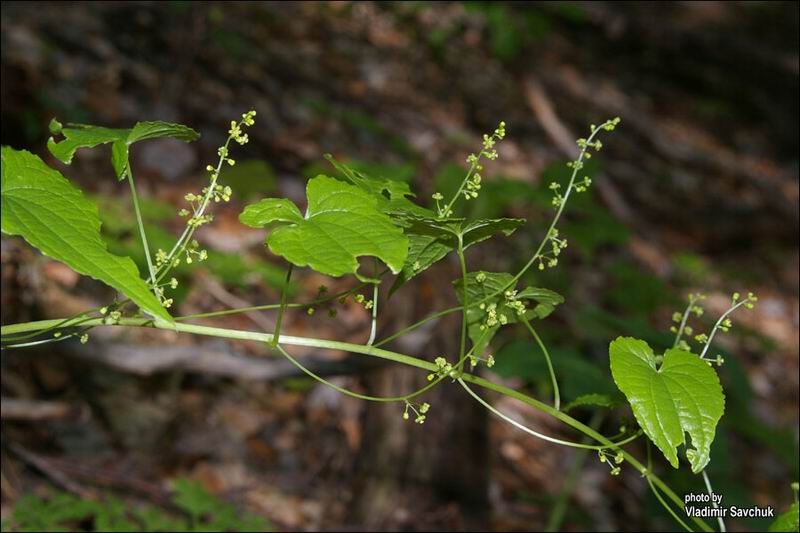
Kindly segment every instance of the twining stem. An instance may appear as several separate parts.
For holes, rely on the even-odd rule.
[[[582,168],[586,154],[598,133],[604,130],[606,126],[615,124],[614,120],[608,120],[593,130],[585,143],[581,148],[578,158],[573,165],[573,170],[563,196],[558,206],[555,214],[543,238],[538,247],[530,259],[522,268],[504,287],[474,303],[474,306],[494,298],[498,295],[513,287],[541,255],[542,251],[549,240],[563,212],[569,198],[574,188],[575,181],[578,173]]]
[[[683,505],[682,500],[657,476],[634,457],[609,439],[590,427],[551,406],[508,387],[487,380],[472,374],[461,374],[461,380],[521,401],[555,418],[609,448],[620,451],[627,462],[634,468],[645,476],[679,507]],[[211,327],[177,322],[172,323],[144,318],[129,318],[125,317],[113,322],[104,317],[86,321],[85,326],[120,326],[153,328],[223,338],[271,343],[274,338],[273,334]],[[382,358],[431,372],[437,372],[438,368],[435,364],[418,358],[382,349],[375,346],[367,346],[331,340],[282,335],[280,341],[284,344],[339,350]],[[55,326],[63,320],[55,319],[9,325],[0,327],[0,336],[38,331]],[[692,517],[693,521],[702,529],[709,532],[713,531],[707,524],[698,518]]]
[[[471,178],[477,169],[479,165],[479,159],[476,159],[471,165],[467,173],[461,183],[458,189],[450,201],[446,206],[445,209],[440,211],[440,214],[444,214],[444,216],[451,216],[448,214],[452,213],[452,208],[455,203],[461,195],[464,188],[466,184]]]
[[[230,143],[234,138],[233,134],[229,134],[223,147],[220,151],[220,156],[216,166],[212,173],[210,184],[206,192],[200,205],[192,211],[190,220],[202,217],[214,193],[216,186],[223,164],[227,158],[227,151]],[[156,280],[158,283],[164,278],[173,266],[174,259],[181,254],[191,239],[198,226],[192,224],[188,224],[183,232],[167,256],[166,260],[163,264]],[[244,119],[237,124],[240,128],[244,123]]]
[[[379,282],[377,280],[373,285],[372,313],[370,335],[366,345],[372,345],[375,341],[377,326],[378,300],[379,294]],[[381,278],[378,272],[378,261],[376,257],[374,260],[374,274],[378,280]]]
[[[725,319],[737,309],[743,305],[751,303],[751,299],[749,296],[734,305],[721,315],[713,327],[710,333],[703,349],[700,355],[700,359],[704,359],[707,352],[710,347],[714,337]]]
[[[615,124],[614,120],[609,120],[594,129],[581,149],[578,158],[574,163],[572,172],[564,194],[544,237],[534,253],[528,261],[508,283],[494,292],[471,304],[475,306],[493,299],[515,285],[519,280],[541,256],[543,249],[549,241],[554,229],[559,221],[569,198],[574,188],[577,173],[581,170],[587,151],[600,131],[604,130],[606,126]],[[450,310],[432,315],[384,340],[380,344],[395,338],[404,332],[414,328],[431,319],[460,309],[454,308]]]
[[[460,344],[459,357],[463,358],[466,348],[466,344],[468,315],[468,305],[467,268],[464,253],[463,238],[460,233],[458,236],[458,245],[457,252],[459,259],[462,277],[462,316],[460,338]],[[460,371],[463,367],[463,360],[457,367]]]
[[[693,531],[674,511],[670,505],[666,502],[664,500],[654,483],[648,476],[647,480],[649,487],[659,502],[682,527],[689,532]],[[652,472],[652,456],[650,442],[647,441],[647,468],[648,472]],[[697,522],[696,518],[694,522]]]
[[[554,399],[554,407],[556,410],[560,410],[560,392],[551,359],[548,350],[540,337],[530,323],[530,321],[522,315],[521,320],[534,338],[542,351],[545,358],[553,389]]]
[[[686,531],[691,532],[694,530],[686,524],[677,514],[668,503],[664,500],[659,491],[652,480],[648,476],[647,480],[649,487],[660,503],[670,514]]]
[[[321,383],[345,395],[368,401],[381,402],[392,402],[407,401],[420,395],[436,386],[448,376],[443,373],[439,375],[432,381],[423,387],[405,395],[380,397],[361,394],[339,386],[319,376],[298,361],[281,346],[277,344],[276,349],[298,368],[312,378]],[[475,347],[474,347],[460,360],[458,364],[462,364],[465,360],[471,356]]]
[[[261,311],[279,309],[282,305],[280,304],[269,304],[218,311],[181,316],[174,319],[177,321],[184,321],[205,318],[210,318],[257,311]],[[363,288],[368,283],[362,282],[354,287],[335,294],[315,299],[305,303],[286,303],[285,308],[307,308],[316,306],[351,294]]]
[[[564,518],[569,501],[589,452],[588,450],[580,450],[575,453],[574,459],[555,504],[553,506],[544,531],[553,532],[559,531]],[[594,429],[598,429],[604,416],[603,411],[598,411],[593,414],[589,424]]]
[[[273,348],[277,347],[280,336],[280,331],[283,318],[287,303],[286,302],[289,285],[290,283],[294,265],[290,263],[288,267],[284,284],[281,291],[280,304],[276,320],[274,336],[272,343]]]
[[[458,382],[466,391],[474,399],[491,412],[508,423],[531,435],[551,443],[576,448],[590,450],[603,450],[612,447],[617,448],[634,440],[642,434],[640,433],[635,434],[619,442],[613,443],[613,446],[605,445],[592,445],[568,441],[548,436],[532,429],[506,415],[495,408],[477,394],[465,383],[463,379],[459,378]]]
[[[127,166],[127,170],[128,182],[130,187],[134,209],[147,264],[152,288],[155,289],[157,284],[156,277],[156,271],[153,264],[147,239],[139,204],[138,196],[130,163]]]
[[[677,348],[678,345],[686,327],[689,315],[694,306],[696,302],[694,295],[690,295],[689,299],[689,303],[686,308],[682,316],[673,344],[673,348]]]
[[[430,321],[455,312],[462,310],[463,306],[459,306],[446,309],[432,314],[400,330],[376,343],[375,346],[381,346],[425,324]]]
[[[704,469],[702,472],[702,476],[710,499],[711,499],[713,508],[718,510],[718,505],[714,497],[714,492],[708,475]],[[717,517],[719,527],[721,533],[726,533],[726,526],[722,516]]]

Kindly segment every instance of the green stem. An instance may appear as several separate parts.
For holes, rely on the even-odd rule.
[[[600,131],[603,131],[606,125],[612,124],[611,120],[605,122],[595,129],[590,135],[587,140],[587,146],[581,149],[577,160],[571,175],[563,197],[550,224],[544,237],[536,250],[530,259],[523,267],[504,287],[476,302],[472,305],[477,305],[493,299],[515,285],[519,280],[530,268],[541,255],[542,251],[549,240],[552,233],[561,217],[568,200],[574,188],[574,184],[579,170],[586,156],[588,149],[588,144],[592,143]]]
[[[556,410],[560,410],[560,393],[552,362],[548,351],[545,345],[539,335],[531,325],[529,320],[523,316],[520,318],[537,343],[542,351],[544,355],[553,387],[554,397],[554,407]]]
[[[632,455],[595,430],[561,411],[556,410],[551,406],[508,387],[495,383],[474,375],[467,374],[462,376],[463,380],[518,400],[531,406],[557,419],[576,430],[605,445],[610,449],[614,449],[620,451],[627,462],[657,487],[678,507],[683,507],[683,500],[678,496],[657,476]],[[714,532],[705,522],[696,517],[692,517],[692,521],[696,523],[699,528],[707,532]]]
[[[558,497],[549,516],[545,530],[549,532],[555,532],[560,530],[566,511],[570,497],[573,492],[578,479],[589,452],[588,450],[581,450],[575,453],[574,461],[571,466]],[[597,411],[593,415],[589,425],[594,429],[598,429],[604,415],[601,411]]]
[[[425,324],[430,321],[464,309],[460,306],[459,306],[443,310],[432,314],[396,332],[390,336],[374,344],[376,346],[381,346]]]
[[[466,345],[468,313],[468,303],[467,270],[463,245],[463,238],[461,234],[458,235],[458,246],[457,251],[461,270],[463,287],[462,290],[462,316],[460,338],[460,346],[459,357],[463,358],[466,349]],[[463,360],[457,368],[461,371],[463,368]]]
[[[684,312],[681,319],[673,344],[673,348],[677,348],[686,326],[688,319],[690,313],[696,302],[696,301],[693,295],[690,295],[689,299],[689,303]]]
[[[600,433],[563,412],[556,410],[551,406],[508,387],[487,380],[472,374],[463,374],[460,379],[486,389],[491,390],[523,402],[551,416],[609,448],[621,451],[626,461],[650,480],[672,501],[679,507],[683,505],[682,500],[657,476],[644,467],[637,459]],[[119,326],[153,328],[223,338],[271,343],[274,338],[273,334],[227,329],[176,322],[174,323],[143,318],[120,318],[115,324],[107,323],[108,318],[97,318],[85,323],[86,326]],[[282,335],[280,340],[283,344],[312,347],[353,352],[389,360],[431,372],[439,370],[435,364],[418,358],[382,349],[375,346],[367,346],[331,340]],[[37,331],[57,325],[61,320],[56,319],[10,325],[0,327],[0,335],[5,335]],[[709,532],[713,531],[706,523],[694,516],[692,520],[702,529]]]
[[[667,502],[663,498],[660,493],[658,489],[650,478],[647,478],[647,480],[649,487],[660,503],[670,514],[686,531],[691,532],[694,530],[686,524],[677,514]]]
[[[713,509],[718,509],[718,505],[715,499],[714,500],[713,488],[711,484],[710,479],[705,469],[702,469],[702,476],[709,496],[712,502]],[[717,519],[720,530],[721,533],[726,533],[726,526],[724,521],[722,517],[718,515]]]
[[[368,401],[381,402],[387,403],[392,402],[406,401],[414,398],[426,392],[436,386],[448,376],[444,374],[439,375],[430,383],[419,389],[406,395],[396,396],[380,397],[361,394],[339,386],[327,380],[316,374],[298,361],[281,346],[277,344],[276,349],[303,372],[317,381],[345,395]],[[475,350],[470,350],[470,352],[463,357],[459,363],[463,363],[472,353]]]
[[[370,335],[366,345],[372,345],[375,341],[377,326],[378,298],[379,296],[379,281],[373,284],[372,313]],[[374,273],[379,280],[378,267],[378,261],[376,257],[374,260]]]
[[[472,164],[465,177],[461,183],[458,189],[449,203],[448,203],[443,211],[440,212],[446,216],[450,216],[449,213],[451,213],[453,206],[460,196],[466,184],[472,176],[476,170],[479,163],[479,159]]]
[[[706,354],[712,343],[714,337],[725,319],[737,309],[742,306],[750,302],[750,298],[748,297],[741,300],[741,301],[734,305],[721,315],[713,327],[710,333],[703,349],[699,358],[704,359]]]
[[[609,448],[617,448],[634,440],[640,436],[640,432],[619,442],[615,442],[610,445],[592,445],[563,440],[546,435],[536,431],[513,419],[495,408],[477,394],[459,377],[459,383],[466,391],[471,396],[488,410],[508,423],[529,434],[540,439],[556,444],[574,448],[589,450],[603,450]]]
[[[281,291],[280,304],[276,320],[274,336],[272,343],[273,348],[277,347],[280,336],[280,331],[283,318],[287,303],[286,303],[288,288],[290,283],[294,265],[290,263],[288,267],[284,284]]]
[[[152,287],[154,290],[157,284],[156,277],[156,272],[151,257],[148,243],[139,204],[138,196],[130,163],[129,163],[127,167],[128,182],[130,187],[134,209],[142,243],[149,272]]]
[[[174,318],[177,321],[184,321],[197,319],[218,317],[250,312],[280,309],[281,303],[276,304],[270,304],[211,312],[188,315]],[[351,294],[363,288],[368,283],[361,283],[355,287],[336,294],[320,298],[304,303],[287,303],[285,308],[307,308],[316,306]]]

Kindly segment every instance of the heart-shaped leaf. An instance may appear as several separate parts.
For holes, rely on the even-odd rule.
[[[699,473],[710,461],[710,448],[714,439],[716,427],[724,411],[725,398],[716,372],[708,363],[691,353],[676,349],[666,350],[660,367],[653,351],[645,341],[627,337],[619,337],[610,344],[609,352],[612,375],[617,385],[627,398],[638,422],[652,442],[659,448],[673,467],[678,468],[677,447],[686,443],[688,456],[693,472]],[[685,433],[689,434],[692,443],[686,442]]]
[[[103,144],[112,143],[112,164],[118,179],[123,179],[127,170],[129,158],[129,146],[138,141],[164,137],[170,137],[186,142],[197,140],[200,136],[195,130],[183,125],[157,121],[138,122],[131,129],[117,129],[79,124],[69,124],[70,127],[64,128],[54,118],[51,122],[51,130],[53,134],[62,134],[65,138],[57,143],[52,136],[48,141],[48,148],[51,154],[66,164],[70,164],[75,152],[81,148],[90,148]]]
[[[321,273],[337,277],[346,274],[357,274],[359,256],[374,256],[384,261],[394,273],[399,272],[405,261],[408,249],[408,240],[401,228],[394,224],[389,216],[379,211],[376,198],[358,187],[321,174],[310,180],[307,186],[308,208],[304,217],[293,203],[284,199],[266,199],[246,207],[240,217],[241,222],[252,227],[264,227],[270,224],[280,224],[269,235],[266,242],[271,251],[298,266],[308,266]]]
[[[9,147],[2,147],[2,232],[13,235],[19,235],[46,255],[63,262],[79,273],[93,277],[124,293],[145,311],[164,320],[173,320],[142,279],[133,261],[128,257],[122,257],[109,253],[100,235],[100,221],[96,205],[85,198],[84,194],[57,171],[49,167],[37,156],[25,151],[17,151]]]

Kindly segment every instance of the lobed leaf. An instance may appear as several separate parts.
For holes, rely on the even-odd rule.
[[[19,235],[46,255],[63,262],[79,273],[95,278],[122,292],[145,311],[156,317],[172,321],[171,317],[141,278],[135,264],[130,258],[117,256],[108,252],[107,247],[100,234],[100,221],[96,205],[86,199],[82,192],[57,171],[49,167],[36,155],[4,146],[2,150],[2,232],[11,235]]]
[[[389,216],[379,210],[375,197],[359,188],[327,176],[321,175],[309,180],[307,187],[308,208],[304,217],[293,203],[284,199],[266,199],[246,207],[240,217],[242,223],[254,227],[264,227],[271,224],[280,225],[268,235],[266,242],[271,251],[298,266],[308,266],[321,273],[337,277],[346,274],[357,274],[359,256],[374,256],[385,262],[394,273],[399,272],[405,261],[408,250],[408,240],[401,228],[394,224]]]
[[[54,118],[51,122],[51,131],[55,134],[61,133],[65,138],[59,142],[55,141],[53,137],[49,138],[47,145],[51,154],[65,164],[70,164],[76,151],[81,148],[91,148],[103,144],[112,143],[112,165],[119,180],[123,179],[128,167],[130,145],[138,141],[164,137],[170,137],[186,142],[197,140],[200,136],[195,130],[183,125],[157,121],[137,122],[131,129],[118,129],[79,124],[71,124],[65,129]]]
[[[627,337],[619,337],[611,343],[609,348],[611,371],[617,385],[627,398],[638,422],[650,439],[662,452],[673,467],[678,468],[677,446],[686,444],[688,457],[693,472],[698,473],[710,462],[710,448],[714,438],[716,427],[724,411],[725,398],[716,371],[694,354],[673,348],[666,351],[659,367],[654,352],[645,341]],[[689,434],[692,442],[686,442],[685,433]]]

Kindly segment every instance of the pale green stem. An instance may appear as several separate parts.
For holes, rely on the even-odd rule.
[[[688,319],[690,313],[696,301],[690,295],[689,303],[684,312],[673,344],[673,348],[676,348],[678,345],[685,329]]]
[[[372,313],[370,335],[366,345],[371,345],[374,343],[376,335],[377,327],[378,300],[379,296],[379,281],[373,284]],[[375,260],[375,275],[379,278],[377,257]]]
[[[558,497],[549,516],[545,530],[549,532],[555,532],[560,530],[568,505],[570,497],[573,492],[581,471],[588,455],[589,450],[580,450],[575,453],[574,461],[571,466]],[[597,411],[593,415],[589,425],[594,429],[598,428],[604,415],[601,411]]]
[[[274,336],[272,343],[272,347],[277,347],[280,336],[280,331],[283,318],[286,307],[286,299],[294,265],[290,263],[288,267],[284,284],[281,291],[281,299],[277,317],[276,320]]]
[[[376,343],[375,346],[381,346],[425,324],[430,321],[464,309],[460,306],[459,306],[443,310],[432,314],[396,332],[390,336],[383,339]]]
[[[646,479],[651,490],[658,500],[659,502],[670,514],[686,531],[691,532],[694,530],[686,524],[677,514],[673,509],[663,498],[660,493],[658,489],[650,478]]]
[[[513,419],[495,408],[478,395],[459,377],[458,381],[467,392],[471,396],[488,410],[508,423],[529,434],[540,439],[556,444],[575,448],[591,450],[602,450],[611,447],[617,448],[634,440],[640,436],[640,432],[622,441],[614,443],[611,445],[590,445],[568,441],[552,437],[536,431]]]
[[[593,143],[594,139],[600,131],[604,131],[605,126],[612,123],[612,121],[606,121],[594,130],[587,139],[587,146],[581,149],[577,162],[578,164],[574,165],[573,170],[560,205],[558,206],[555,214],[542,241],[531,258],[523,267],[504,287],[472,304],[478,305],[496,297],[515,285],[517,282],[541,255],[542,251],[549,240],[552,233],[561,217],[565,207],[574,187],[575,180],[589,148],[588,144]]]
[[[560,410],[560,393],[558,384],[551,359],[548,350],[536,331],[531,325],[529,320],[522,315],[521,319],[524,324],[532,335],[542,351],[545,358],[553,389],[554,399],[554,407],[556,410]]]
[[[180,321],[218,317],[250,312],[280,309],[281,303],[276,304],[270,304],[246,307],[234,309],[188,315],[177,317],[173,320]],[[285,308],[304,308],[313,307],[323,303],[343,297],[353,293],[364,287],[367,283],[364,282],[351,289],[339,292],[339,293],[310,301],[305,303],[287,303]]]
[[[710,479],[705,469],[702,472],[702,476],[709,496],[712,502],[713,509],[718,509],[718,505],[714,497],[713,489],[711,484]],[[720,532],[725,533],[726,531],[726,526],[724,521],[722,517],[717,517],[718,524],[720,529]]]
[[[157,279],[160,282],[173,266],[174,258],[182,253],[188,243],[196,230],[197,226],[188,224],[183,232],[167,256],[167,258]],[[210,184],[201,204],[191,213],[191,218],[197,218],[203,215],[209,203],[212,196],[224,163],[226,156],[220,155],[217,165],[213,172]],[[224,145],[226,155],[228,147],[233,137],[229,135]],[[242,126],[243,120],[237,125]]]
[[[476,170],[479,163],[479,160],[472,164],[466,175],[464,179],[461,183],[458,189],[451,200],[446,206],[442,213],[449,217],[448,213],[450,213],[453,206],[460,196],[465,186],[468,181],[472,176]]]
[[[737,309],[746,303],[750,302],[750,297],[744,299],[738,303],[734,305],[721,315],[713,327],[710,333],[703,349],[700,355],[700,359],[704,359],[707,352],[713,340],[715,335],[726,318]]]
[[[582,164],[588,149],[588,143],[592,143],[599,132],[612,121],[606,121],[594,130],[587,140],[587,147],[581,149],[577,162],[580,165],[575,165],[567,186],[563,199],[558,207],[554,216],[543,239],[534,253],[529,260],[522,268],[504,287],[471,304],[475,306],[493,299],[515,285],[524,274],[525,274],[541,255],[542,251],[547,243],[561,216],[574,187],[575,180],[580,169],[578,167]],[[422,323],[428,319],[423,319]]]
[[[657,476],[647,470],[638,460],[615,443],[593,429],[563,412],[556,410],[551,406],[508,387],[471,374],[463,374],[460,379],[521,401],[551,416],[609,448],[620,451],[627,462],[634,468],[647,477],[671,500],[679,507],[683,505],[682,500]],[[211,327],[177,322],[173,323],[141,318],[122,318],[115,324],[107,323],[108,318],[97,318],[86,323],[85,326],[120,326],[153,328],[223,338],[271,343],[273,338],[273,334]],[[425,370],[429,372],[437,372],[438,368],[432,363],[418,358],[382,349],[375,346],[367,346],[330,340],[282,335],[281,342],[285,344],[346,351],[385,359]],[[41,330],[57,325],[61,320],[56,319],[10,325],[0,327],[0,335],[6,335]],[[705,531],[713,531],[705,522],[693,516],[692,520]]]
[[[321,383],[345,395],[368,401],[381,402],[393,402],[406,401],[414,398],[433,388],[446,378],[447,374],[441,374],[428,384],[406,395],[396,396],[380,397],[361,394],[342,387],[338,386],[316,374],[298,361],[281,346],[278,345],[274,347],[299,369],[312,378]],[[459,364],[463,363],[474,351],[474,348],[459,361]]]
[[[463,290],[462,291],[462,316],[460,338],[460,345],[459,358],[463,357],[466,349],[466,345],[468,313],[468,302],[467,271],[463,245],[463,239],[461,233],[458,236],[458,247],[457,251],[462,275]],[[460,371],[463,367],[463,362],[458,367]]]
[[[142,243],[149,272],[152,288],[155,289],[157,284],[156,277],[156,272],[151,257],[148,243],[139,204],[138,196],[130,163],[127,165],[127,172],[128,180],[131,191],[132,198],[134,209]]]

